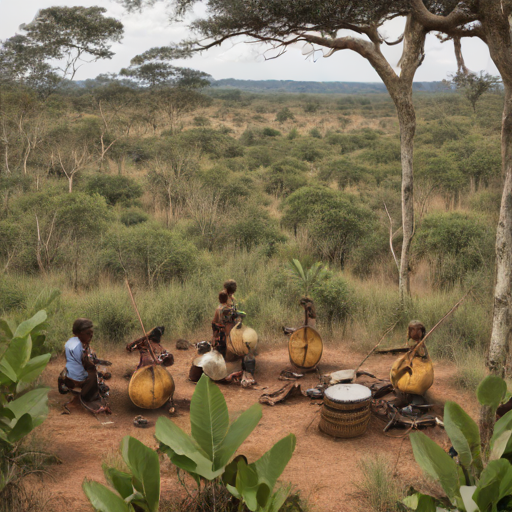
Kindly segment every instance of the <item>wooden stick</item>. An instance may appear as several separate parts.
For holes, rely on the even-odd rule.
[[[151,356],[156,364],[158,364],[158,362],[153,351],[149,340],[146,333],[142,320],[135,302],[131,288],[127,276],[126,278],[126,283],[130,296],[132,303],[138,318],[144,334],[144,339],[146,343],[149,350]]]
[[[354,381],[357,376],[357,372],[366,360],[371,356],[381,343],[389,332],[393,330],[399,322],[399,319],[398,321],[394,323],[391,327],[387,329],[378,342],[367,355],[357,367],[354,371],[354,375],[352,379],[352,383]]]

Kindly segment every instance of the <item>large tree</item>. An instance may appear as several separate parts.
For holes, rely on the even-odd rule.
[[[329,55],[341,50],[350,49],[367,59],[385,84],[396,107],[401,134],[402,190],[402,218],[403,238],[399,272],[399,294],[402,304],[409,292],[409,253],[414,231],[413,162],[413,143],[416,126],[416,119],[412,96],[413,78],[424,57],[425,29],[410,12],[409,2],[405,0],[392,1],[369,0],[271,0],[206,0],[205,15],[192,22],[190,28],[199,37],[184,42],[183,48],[192,51],[203,51],[232,38],[242,38],[250,42],[264,42],[275,50],[274,56],[279,56],[291,45],[302,43],[309,46],[312,53],[320,48]],[[406,17],[404,33],[397,41],[387,42],[379,31],[385,22],[399,16]],[[382,53],[382,45],[404,43],[399,74]],[[177,19],[184,16],[199,0],[177,0],[175,15]],[[142,0],[121,0],[130,7],[135,8],[154,2]],[[444,13],[444,8],[435,8],[435,13]],[[355,35],[344,35],[348,29]]]
[[[61,79],[73,79],[77,71],[83,64],[103,59],[110,59],[114,55],[111,49],[112,44],[121,40],[123,35],[123,24],[116,19],[104,16],[106,9],[101,7],[52,7],[38,11],[34,19],[29,23],[21,26],[23,34],[18,34],[0,43],[0,78],[11,81],[22,82],[45,92],[52,91]]]
[[[443,32],[452,37],[478,37],[487,44],[492,59],[501,74],[505,94],[501,136],[503,179],[503,190],[496,239],[496,272],[492,331],[487,361],[489,372],[500,376],[504,376],[506,360],[512,327],[512,38],[509,18],[512,14],[512,0],[489,0],[478,2],[474,0],[463,0],[449,13],[443,16],[438,15],[421,0],[411,0],[413,12],[427,30]],[[481,423],[485,430],[484,443],[489,438],[494,420],[492,413],[487,407],[482,409]]]

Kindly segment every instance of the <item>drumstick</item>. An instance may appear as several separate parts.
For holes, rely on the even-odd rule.
[[[126,283],[132,303],[138,318],[144,334],[144,339],[146,343],[149,350],[151,356],[156,364],[158,364],[157,360],[151,346],[151,344],[147,336],[142,320],[135,302],[129,282],[127,276],[126,279]]]
[[[367,359],[371,356],[381,343],[389,332],[391,332],[396,326],[399,322],[399,319],[398,321],[394,323],[391,327],[387,329],[378,342],[367,355],[357,367],[354,371],[354,375],[352,379],[352,383],[354,381],[357,376],[357,372]]]

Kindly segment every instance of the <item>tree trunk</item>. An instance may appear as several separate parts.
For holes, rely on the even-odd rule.
[[[482,20],[482,25],[491,56],[502,77],[505,90],[505,97],[502,121],[502,135],[501,139],[503,180],[503,191],[496,237],[496,271],[492,331],[486,363],[490,373],[502,377],[504,373],[510,335],[512,330],[512,54],[511,50],[512,44],[509,21],[500,0],[489,0],[482,9],[485,15]],[[484,454],[487,450],[488,442],[492,435],[495,419],[487,407],[482,407],[480,414],[480,425]]]
[[[403,96],[399,101],[395,101],[399,120],[401,141],[401,165],[402,169],[401,192],[403,238],[399,274],[399,295],[400,303],[403,305],[407,297],[410,293],[410,280],[409,271],[410,249],[414,233],[414,191],[413,160],[414,138],[416,127],[416,118],[412,98],[412,83],[410,90],[404,92]]]
[[[68,179],[68,189],[69,193],[72,193],[73,187],[73,174],[71,174]]]

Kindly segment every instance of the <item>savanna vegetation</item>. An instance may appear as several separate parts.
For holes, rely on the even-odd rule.
[[[432,341],[434,355],[461,362],[460,384],[477,383],[479,378],[462,375],[472,353],[482,353],[489,337],[493,279],[494,237],[500,199],[500,93],[484,94],[474,113],[470,102],[457,93],[415,93],[419,127],[415,144],[417,230],[412,248],[412,297],[403,311],[397,302],[397,268],[389,243],[392,232],[394,253],[400,252],[400,150],[394,106],[386,95],[268,95],[212,88],[192,89],[194,101],[186,110],[169,116],[164,106],[175,101],[120,79],[96,79],[79,87],[67,87],[44,97],[28,87],[3,86],[0,244],[2,309],[5,316],[20,320],[42,294],[60,293],[50,307],[54,314],[47,341],[59,353],[74,317],[85,315],[94,320],[100,342],[120,343],[137,328],[124,284],[126,274],[135,285],[138,304],[148,325],[165,323],[172,337],[197,337],[207,326],[219,287],[226,277],[236,277],[249,323],[260,332],[264,344],[280,342],[279,326],[301,317],[296,304],[301,291],[288,276],[287,262],[296,257],[307,267],[320,260],[330,270],[322,283],[311,291],[318,304],[320,327],[334,342],[353,343],[363,350],[400,315],[404,323],[416,316],[431,326],[470,285],[476,290],[450,322],[440,329]],[[398,327],[395,339],[404,337]]]

